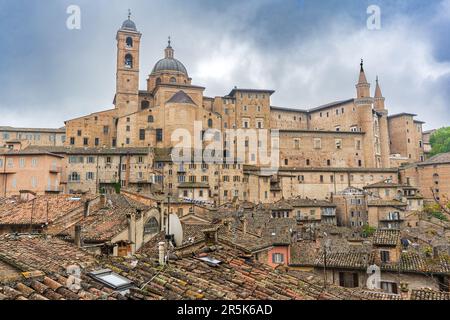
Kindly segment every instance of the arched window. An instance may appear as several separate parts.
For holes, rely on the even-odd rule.
[[[149,115],[148,118],[148,123],[153,123],[154,121],[154,117],[151,115]]]
[[[69,177],[69,181],[80,181],[80,175],[76,172],[72,172]]]
[[[156,81],[156,85],[162,84],[161,83],[161,78],[157,78]]]
[[[148,107],[150,106],[149,101],[145,100],[144,100],[141,102],[141,108],[142,110],[150,108]]]
[[[175,77],[171,77],[173,78],[170,78],[170,83],[176,83],[177,82]]]
[[[159,232],[159,224],[155,217],[151,217],[147,222],[144,227],[144,233],[147,234],[155,234]]]
[[[133,68],[133,58],[131,54],[127,54],[125,57],[125,67],[129,68]]]
[[[127,37],[126,42],[126,44],[128,48],[132,48],[133,46],[133,39],[131,37]]]
[[[212,119],[208,119],[208,127],[211,128],[213,127],[213,120]]]

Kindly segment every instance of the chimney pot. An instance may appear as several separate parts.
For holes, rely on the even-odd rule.
[[[82,229],[81,225],[75,225],[75,234],[74,239],[75,245],[79,248],[81,248],[82,247],[81,234]]]
[[[106,196],[105,194],[101,194],[100,197],[100,204],[101,208],[105,208],[106,206]]]
[[[243,230],[244,236],[247,232],[248,222],[246,218],[244,218],[243,221]]]
[[[89,216],[90,212],[90,202],[88,201],[87,200],[84,204],[84,216],[85,218]]]
[[[159,262],[160,266],[165,266],[166,261],[165,260],[165,242],[159,242],[158,246],[159,254]]]

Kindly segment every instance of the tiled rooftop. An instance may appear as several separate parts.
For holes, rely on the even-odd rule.
[[[450,300],[450,293],[446,292],[442,292],[425,289],[421,289],[423,290],[412,290],[411,296],[410,299],[413,300]]]
[[[37,196],[35,200],[21,201],[19,197],[0,200],[0,225],[16,225],[43,224],[57,220],[73,210],[84,206],[84,201],[88,199],[92,199],[92,197],[75,198],[74,196],[68,195],[46,195],[44,196]]]
[[[144,210],[148,207],[123,195],[107,195],[107,204],[105,208],[99,208],[92,210],[90,215],[82,220],[79,224],[82,228],[82,238],[84,242],[101,242],[110,241],[110,240],[128,227],[127,214],[136,214],[136,209]],[[68,235],[72,237],[74,236],[74,228],[70,228],[60,233],[60,235]]]
[[[371,200],[369,201],[368,202],[368,206],[389,207],[406,207],[407,205],[407,203],[395,200]]]
[[[400,239],[400,232],[399,230],[389,229],[377,229],[373,236],[373,244],[379,246],[395,246],[399,243]]]
[[[369,257],[368,253],[360,252],[342,252],[338,253],[328,253],[326,258],[327,262],[327,267],[341,268],[358,269],[366,269],[368,265]],[[315,264],[317,266],[324,266],[324,255],[322,250],[316,257]]]
[[[436,155],[430,158],[423,162],[418,164],[419,166],[426,165],[430,165],[441,164],[450,163],[450,152],[446,152],[448,153],[444,153]]]
[[[333,286],[325,290],[315,275],[309,274],[310,280],[295,276],[271,269],[270,267],[246,258],[240,257],[240,251],[228,248],[218,247],[214,250],[210,248],[207,253],[199,253],[194,256],[173,261],[165,268],[161,270],[155,261],[144,257],[140,258],[136,267],[132,269],[126,260],[115,258],[111,265],[116,272],[134,281],[139,289],[132,289],[129,297],[139,299],[233,299],[237,300],[256,299],[266,300],[270,299],[289,300],[342,299],[346,297],[341,294],[341,289]],[[212,265],[200,260],[203,256],[216,259],[221,263]],[[148,279],[154,280],[148,283]]]
[[[49,239],[43,237],[19,236],[7,235],[0,237],[0,260],[15,267],[23,272],[39,270],[47,273],[56,272],[54,273],[64,272],[68,266],[76,264],[86,268],[90,266],[95,265],[96,261],[93,256],[64,241],[53,238]]]

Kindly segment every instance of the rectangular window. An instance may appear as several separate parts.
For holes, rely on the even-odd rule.
[[[140,129],[139,133],[139,137],[141,141],[145,140],[145,135],[146,135],[145,133],[145,129]]]
[[[92,164],[95,163],[95,158],[93,156],[89,156],[88,158],[87,156],[87,162],[88,164]]]
[[[33,177],[32,176],[31,181],[32,188],[36,188],[37,186],[37,178],[35,177]]]
[[[74,137],[70,137],[70,145],[75,145],[75,138]]]
[[[77,133],[78,136],[82,136],[82,131],[80,130],[78,130]]]
[[[284,255],[280,253],[274,253],[272,256],[272,262],[276,264],[280,264],[284,263]]]
[[[24,168],[25,166],[25,158],[20,158],[19,161],[19,166],[20,168]]]
[[[321,149],[321,139],[319,138],[315,138],[314,141],[314,149]]]
[[[99,138],[95,138],[95,146],[99,146]]]
[[[156,141],[158,142],[162,142],[163,140],[163,129],[156,129]]]
[[[384,292],[394,294],[398,294],[397,284],[393,282],[389,282],[381,281],[380,284],[381,288]]]
[[[103,132],[105,135],[109,133],[109,126],[104,126],[103,128]]]
[[[390,253],[391,252],[382,250],[381,252],[380,250],[381,261],[384,263],[386,263],[390,261]]]
[[[95,174],[92,172],[87,172],[86,175],[86,180],[94,180]]]
[[[83,141],[83,145],[86,146],[88,145],[89,141],[89,139],[88,138],[84,138]]]
[[[357,150],[361,150],[361,140],[356,140],[355,143],[355,149]]]

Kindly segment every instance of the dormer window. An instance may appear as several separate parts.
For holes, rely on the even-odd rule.
[[[127,49],[128,48],[132,48],[133,46],[133,39],[131,37],[127,37],[126,42]]]
[[[131,54],[127,54],[125,57],[125,67],[128,68],[133,68],[133,58]]]

